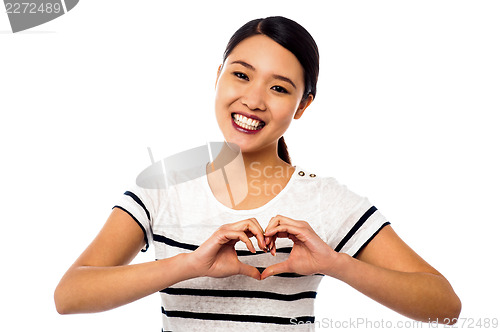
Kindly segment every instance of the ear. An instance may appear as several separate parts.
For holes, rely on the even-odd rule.
[[[223,65],[221,65],[223,64],[219,65],[217,72],[217,74],[215,83],[215,87],[216,89],[217,85],[222,69]]]
[[[311,104],[314,98],[312,94],[309,94],[307,98],[301,101],[297,110],[294,116],[294,119],[299,119],[302,115],[307,107]]]

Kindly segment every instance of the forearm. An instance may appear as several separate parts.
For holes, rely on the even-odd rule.
[[[436,320],[443,322],[446,317],[451,321],[459,315],[461,307],[460,301],[446,279],[442,276],[430,273],[418,272],[411,273],[391,270],[372,265],[353,258],[345,254],[341,254],[335,264],[326,274],[340,279],[374,300],[410,318],[421,321]]]
[[[131,265],[105,267],[81,266],[70,269],[62,279],[55,291],[54,295],[57,311],[62,314],[98,312],[108,310],[134,301],[161,290],[181,281],[196,277],[195,271],[186,264],[184,253],[173,257],[157,261]]]

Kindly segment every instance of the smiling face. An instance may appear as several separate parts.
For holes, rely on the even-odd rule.
[[[219,71],[216,86],[215,108],[217,121],[226,141],[237,144],[243,153],[248,153],[261,151],[272,151],[277,155],[277,141],[285,133],[293,118],[299,119],[306,107],[312,102],[312,96],[302,102],[304,90],[304,78],[303,69],[297,58],[289,51],[265,35],[255,35],[244,40],[235,47],[226,59]]]

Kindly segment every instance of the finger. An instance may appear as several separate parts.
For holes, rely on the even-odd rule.
[[[262,250],[266,251],[267,245],[266,246],[264,235],[262,229],[254,224],[251,223],[247,226],[249,226],[249,230],[248,231],[252,233],[252,235],[256,237],[258,245]]]
[[[257,252],[256,251],[252,243],[247,235],[242,231],[228,231],[223,235],[229,240],[231,240],[238,239],[246,244],[247,248],[253,253]]]
[[[271,254],[276,255],[277,246],[276,243],[277,238],[291,238],[292,235],[286,232],[278,232],[272,236],[268,237],[270,240],[269,250]]]
[[[276,254],[276,246],[275,242],[276,240],[276,236],[267,236],[267,234],[268,230],[273,228],[277,226],[279,224],[279,220],[278,216],[276,216],[271,218],[269,223],[264,233],[265,239],[266,237],[266,242],[268,245],[269,250],[274,257]]]
[[[282,224],[288,224],[290,223],[287,217],[285,220],[282,216],[278,215],[276,216],[271,218],[269,223],[265,230],[264,235],[266,235],[268,231]]]
[[[275,234],[275,235],[271,237],[272,243],[271,241],[271,246],[270,251],[271,249],[271,254],[274,256],[276,256],[276,248],[277,250],[276,244],[276,240],[278,236],[278,234]]]
[[[287,261],[275,264],[268,267],[262,272],[261,276],[261,280],[263,280],[268,277],[271,276],[282,273],[289,272],[290,272],[288,266]]]
[[[294,243],[299,241],[296,236],[292,234],[288,234],[288,236]]]
[[[262,228],[255,218],[249,218],[251,219],[246,219],[239,222],[233,224],[233,229],[245,232],[249,237],[254,236],[256,237],[259,246],[262,250],[266,251],[266,246]]]
[[[267,251],[267,246],[265,242],[264,233],[264,231],[261,226],[259,222],[254,218],[250,218],[251,225],[253,225],[255,229],[254,233],[262,250]]]
[[[257,268],[244,263],[240,263],[240,265],[239,274],[246,275],[253,278],[257,280],[261,280],[261,275]]]
[[[271,228],[266,231],[265,236],[271,237],[271,238],[277,234],[279,234],[278,237],[284,237],[284,233],[293,233],[291,234],[300,233],[304,230],[299,227],[283,224],[279,224],[274,227]]]
[[[268,243],[268,251],[274,256],[276,256],[276,241],[277,237],[284,237],[284,238],[288,237],[288,233],[278,233],[272,236],[266,236],[266,243]]]
[[[272,217],[269,222],[264,233],[264,236],[267,236],[270,230],[275,228],[281,224],[281,220],[279,216],[280,215],[273,217]],[[286,222],[284,219],[283,222]]]
[[[266,247],[268,252],[270,252],[272,250],[274,243],[274,239],[271,237],[266,236],[264,237],[265,239]]]
[[[269,229],[276,227],[279,223],[279,218],[276,216],[271,218],[267,226],[265,231],[264,232],[265,235]]]
[[[287,217],[281,215],[277,215],[273,217],[272,217],[269,222],[265,232],[263,233],[265,233],[270,229],[282,224],[288,224],[293,225],[298,227],[302,226],[306,226],[303,224],[307,224],[306,222],[301,220],[297,220]]]
[[[306,221],[302,220],[298,220],[290,218],[285,216],[279,215],[277,215],[276,218],[278,218],[280,222],[278,223],[281,224],[288,224],[293,225],[299,227],[303,227],[309,225]]]
[[[304,242],[308,239],[307,234],[308,234],[308,230],[303,228],[290,225],[280,225],[268,231],[266,231],[266,236],[272,236],[276,235],[279,237],[289,237],[288,234],[292,234],[293,235],[299,240],[303,242]]]
[[[259,222],[258,222],[256,218],[250,218],[249,220],[256,225],[263,235],[264,231],[261,226]]]
[[[271,252],[271,251],[273,247],[273,241],[272,237],[265,237],[265,241],[267,248],[267,252]]]

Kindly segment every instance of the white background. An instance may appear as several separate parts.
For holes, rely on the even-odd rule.
[[[61,276],[99,231],[115,202],[149,163],[148,145],[159,158],[216,140],[222,140],[214,115],[213,102],[216,71],[228,39],[237,28],[253,18],[280,15],[296,20],[312,33],[320,49],[321,66],[317,98],[301,119],[294,121],[285,136],[293,163],[323,176],[333,176],[354,191],[368,197],[391,222],[397,233],[419,254],[448,278],[463,303],[462,316],[475,324],[481,319],[498,317],[498,277],[495,272],[498,252],[500,170],[498,116],[500,109],[500,4],[496,1],[178,1],[83,0],[65,16],[25,32],[12,35],[6,13],[0,13],[0,162],[1,246],[1,330],[84,331],[159,331],[161,326],[160,298],[157,294],[105,313],[61,316],[55,310],[52,294]],[[376,323],[410,321],[336,280],[324,278],[317,297],[316,320],[331,319],[339,323],[364,318]],[[137,257],[135,262],[154,260],[153,249]]]

